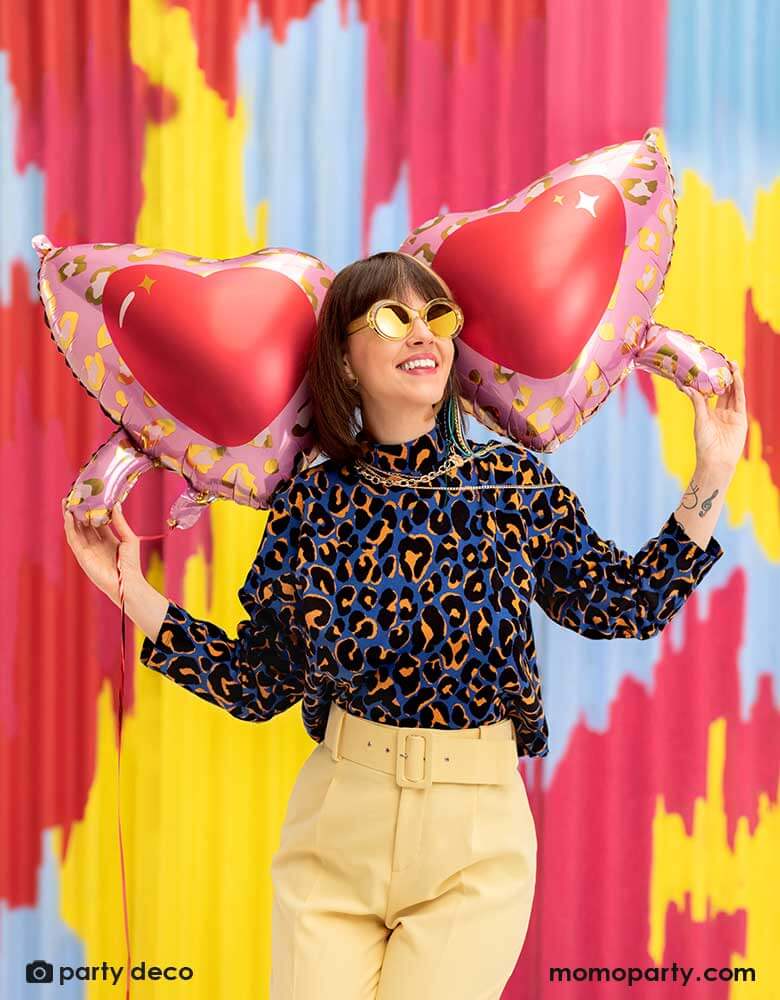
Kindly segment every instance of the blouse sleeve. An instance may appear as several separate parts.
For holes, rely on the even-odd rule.
[[[547,616],[560,625],[593,639],[630,638],[647,639],[661,632],[724,552],[713,535],[705,550],[689,537],[672,512],[656,535],[650,539],[633,555],[619,548],[613,540],[601,538],[588,522],[585,510],[575,493],[560,482],[547,465],[534,457],[541,481],[552,488],[529,495],[529,506],[543,526],[532,538],[531,545],[535,579],[535,599]]]
[[[237,596],[249,616],[238,623],[236,638],[232,638],[218,625],[192,616],[182,607],[171,600],[155,641],[145,637],[140,654],[142,663],[238,719],[253,722],[266,721],[289,708],[302,698],[304,687],[303,640],[295,620],[295,573],[294,568],[299,520],[289,507],[286,495],[280,493],[272,500],[264,534],[254,562]]]

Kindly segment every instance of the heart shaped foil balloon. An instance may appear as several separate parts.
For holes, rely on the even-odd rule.
[[[183,475],[187,486],[171,507],[169,524],[182,528],[192,526],[208,504],[221,497],[255,508],[265,508],[277,483],[306,468],[319,452],[311,430],[310,404],[305,378],[307,360],[321,304],[334,272],[318,258],[289,248],[266,248],[242,257],[222,260],[131,244],[86,244],[55,248],[43,233],[31,241],[39,256],[38,291],[52,338],[76,377],[119,428],[81,468],[66,501],[81,523],[106,524],[115,503],[122,501],[142,473],[159,465]]]
[[[466,408],[487,427],[540,452],[551,452],[583,426],[633,368],[656,372],[706,395],[723,393],[733,381],[726,358],[701,341],[653,322],[653,309],[660,300],[673,249],[677,218],[674,180],[660,128],[650,128],[641,140],[606,146],[561,165],[516,194],[484,210],[436,216],[414,229],[399,249],[433,268],[446,282],[464,314],[457,365]]]

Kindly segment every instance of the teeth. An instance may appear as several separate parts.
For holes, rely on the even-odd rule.
[[[436,363],[428,359],[424,359],[420,360],[417,360],[397,366],[403,370],[408,370],[419,367],[427,367],[434,368],[436,367]]]

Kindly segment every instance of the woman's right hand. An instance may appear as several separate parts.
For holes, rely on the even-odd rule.
[[[71,511],[66,511],[64,498],[62,504],[64,518],[66,539],[78,563],[89,579],[119,607],[119,581],[116,563],[117,548],[121,559],[122,573],[126,592],[130,582],[142,576],[140,564],[140,541],[125,519],[119,504],[113,508],[110,523],[99,527],[83,525],[76,520]],[[112,525],[116,527],[119,539],[112,529]]]

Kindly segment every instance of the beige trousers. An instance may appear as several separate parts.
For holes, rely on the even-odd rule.
[[[367,721],[344,712],[333,703],[324,742],[317,745],[303,765],[291,795],[271,871],[273,890],[271,1000],[498,1000],[516,964],[526,936],[535,888],[537,843],[535,827],[518,761],[512,720],[465,730],[407,728]]]

